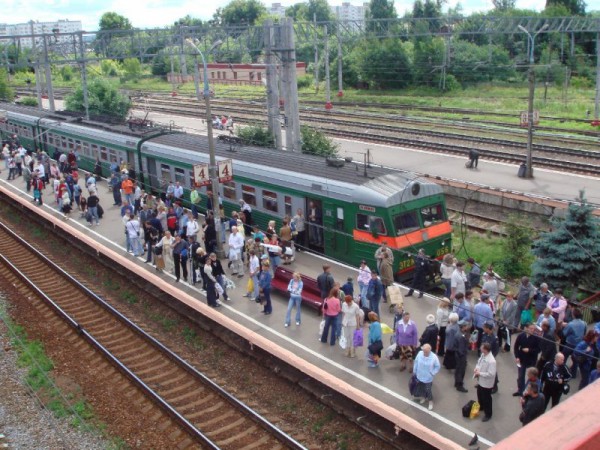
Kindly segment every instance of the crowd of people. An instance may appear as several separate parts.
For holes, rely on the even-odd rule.
[[[498,353],[513,351],[517,380],[514,396],[520,398],[522,406],[521,422],[525,425],[544,413],[549,402],[553,408],[570,388],[569,382],[579,375],[579,390],[599,378],[600,323],[591,330],[582,318],[582,311],[564,297],[561,288],[551,292],[544,282],[537,288],[524,276],[514,291],[507,288],[491,267],[484,272],[472,257],[464,263],[447,254],[438,269],[445,295],[426,318],[427,327],[421,333],[401,301],[394,306],[393,327],[381,323],[380,303],[388,303],[390,288],[394,283],[393,269],[394,253],[384,242],[373,255],[377,266],[371,269],[365,260],[361,261],[357,275],[348,278],[344,284],[335,281],[328,264],[315,279],[323,302],[320,342],[332,345],[339,343],[347,357],[356,358],[356,347],[366,346],[369,368],[379,368],[382,357],[399,361],[399,371],[410,373],[411,391],[415,399],[433,409],[432,385],[442,367],[453,372],[454,386],[458,392],[467,393],[465,385],[469,352],[478,352],[479,358],[471,374],[477,381],[477,397],[486,422],[493,417],[493,394],[498,393]],[[212,192],[207,192],[206,215],[200,223],[201,191],[194,188],[190,194],[191,211],[183,209],[184,191],[179,182],[168,182],[159,196],[144,192],[125,163],[111,161],[108,184],[123,221],[125,249],[135,256],[142,256],[159,271],[165,271],[205,290],[208,305],[218,307],[230,298],[227,291],[234,286],[217,255],[218,239],[227,244],[227,264],[231,277],[246,278],[246,298],[263,305],[263,314],[272,315],[271,286],[276,267],[293,263],[296,252],[306,248],[306,232],[316,212],[310,206],[308,219],[300,208],[293,217],[285,216],[278,231],[273,220],[263,232],[252,220],[252,207],[242,199],[238,208],[228,219],[221,204],[218,221],[213,215]],[[49,158],[44,152],[33,153],[24,149],[15,138],[3,144],[2,153],[9,180],[22,177],[28,192],[33,191],[33,200],[41,205],[47,187],[57,206],[67,217],[75,208],[90,226],[99,225],[103,213],[97,187],[100,170],[90,173],[81,184],[77,171],[78,156],[75,150]],[[288,286],[289,298],[283,326],[290,327],[295,308],[294,323],[300,327],[303,284],[301,273],[294,272]],[[429,257],[420,249],[415,256],[415,273],[407,297],[416,292],[423,298],[426,274],[431,270]],[[383,346],[382,334],[392,332],[392,345]],[[368,322],[368,337],[363,333]]]

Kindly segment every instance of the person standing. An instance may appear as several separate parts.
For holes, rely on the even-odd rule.
[[[96,194],[96,190],[92,190],[87,200],[87,206],[88,212],[91,218],[90,225],[95,221],[97,226],[99,226],[99,222],[98,209],[99,199]],[[40,198],[40,205],[41,203],[41,196]]]
[[[371,279],[371,269],[367,265],[366,261],[362,260],[359,267],[359,272],[357,278],[358,283],[361,306],[369,308],[369,304],[367,302],[367,296],[368,286]]]
[[[480,346],[481,355],[475,368],[474,375],[478,379],[477,392],[477,397],[481,407],[484,412],[484,416],[481,422],[488,422],[492,417],[493,410],[492,405],[492,391],[495,385],[496,373],[496,361],[492,353],[490,344],[486,342]]]
[[[322,247],[322,218],[321,211],[312,200],[311,202],[310,200],[308,210],[309,232],[309,239],[310,243],[318,247]]]
[[[513,294],[509,292],[499,308],[500,312],[500,324],[497,333],[499,344],[502,347],[503,340],[504,344],[503,351],[506,352],[510,351],[511,345],[511,337],[512,331],[516,329],[518,325],[517,306],[513,298]]]
[[[346,295],[344,298],[344,302],[342,305],[342,315],[343,313],[342,321],[343,333],[347,344],[345,355],[351,358],[356,358],[354,343],[354,331],[360,328],[360,322],[359,307],[353,300],[352,295]]]
[[[546,283],[541,283],[539,289],[537,289],[534,298],[534,306],[536,313],[536,318],[542,315],[549,301],[552,297],[552,293],[550,292]]]
[[[543,384],[543,392],[545,399],[545,407],[546,409],[548,404],[552,399],[552,408],[559,404],[561,396],[564,392],[564,386],[572,377],[565,363],[565,356],[560,352],[555,355],[554,361],[547,362],[541,374],[541,380]]]
[[[460,331],[460,327],[458,326],[459,318],[458,314],[454,312],[449,314],[448,323],[445,334],[446,334],[445,341],[445,354],[443,362],[444,367],[449,370],[456,368],[456,353],[455,355],[456,341],[457,337]]]
[[[517,307],[517,316],[521,321],[521,316],[523,311],[530,309],[532,301],[536,291],[535,287],[530,282],[527,276],[522,277],[518,292],[516,297]],[[524,326],[522,322],[519,327]]]
[[[458,322],[459,331],[456,335],[454,342],[454,353],[456,364],[454,378],[454,385],[457,391],[465,393],[469,391],[464,386],[464,380],[467,364],[467,356],[469,343],[467,335],[471,323],[462,320]]]
[[[480,284],[481,276],[481,269],[480,265],[476,262],[474,258],[470,257],[467,260],[470,266],[470,269],[467,278],[469,289],[472,289],[476,287]],[[493,300],[495,302],[495,295]]]
[[[269,264],[268,260],[264,260],[262,264],[262,270],[259,276],[259,288],[263,295],[265,302],[264,308],[262,312],[266,315],[270,315],[272,312],[271,295],[270,297],[271,289],[271,283],[272,277],[271,272],[269,269]]]
[[[399,348],[400,356],[400,372],[404,371],[408,366],[408,370],[412,372],[413,366],[413,360],[418,342],[418,331],[415,323],[410,318],[410,314],[408,311],[404,311],[402,319],[397,322],[395,332],[395,340],[396,344]]]
[[[221,305],[217,300],[217,292],[216,288],[217,280],[213,273],[213,268],[211,263],[213,258],[216,259],[216,253],[211,253],[207,259],[204,268],[204,288],[206,291],[207,301],[208,305],[212,307],[217,307]]]
[[[249,276],[251,277],[253,285],[253,292],[249,295],[249,299],[254,301],[259,298],[259,279],[258,279],[261,266],[259,258],[256,254],[256,249],[252,248],[249,253],[250,254],[249,261]]]
[[[564,320],[566,311],[568,304],[567,300],[563,297],[561,288],[555,290],[554,295],[547,303],[546,306],[551,309],[551,313],[557,324],[557,328]]]
[[[540,391],[538,384],[534,383],[530,383],[527,387],[526,393],[521,399],[522,411],[519,417],[519,419],[524,426],[531,422],[544,413],[546,408],[545,397]]]
[[[419,291],[418,298],[422,298],[424,293],[426,277],[429,270],[429,263],[428,258],[425,253],[424,249],[420,249],[416,257],[415,261],[413,277],[411,287],[408,292],[406,296],[408,297],[412,296],[415,290]]]
[[[393,265],[394,259],[393,253],[391,250],[387,245],[387,241],[382,241],[381,245],[376,251],[374,255],[376,262],[377,271],[381,272],[381,261],[383,260],[383,256],[384,254],[388,254],[388,256],[392,263]]]
[[[419,340],[419,344],[420,344],[422,348],[425,344],[429,344],[430,348],[435,351],[438,341],[438,335],[439,331],[434,314],[429,314],[426,318],[427,326],[423,332]]]
[[[483,332],[481,338],[481,344],[488,343],[490,346],[491,352],[494,358],[497,358],[498,353],[500,348],[498,340],[494,332],[494,328],[493,323],[487,322],[483,326]],[[497,392],[498,388],[498,374],[496,371],[496,375],[493,388],[491,393],[493,394]]]
[[[376,271],[372,271],[371,274],[371,279],[368,286],[367,293],[367,298],[369,302],[370,309],[374,312],[379,316],[379,305],[383,292],[384,288],[382,283]]]
[[[173,259],[175,272],[176,282],[179,282],[181,273],[183,274],[183,278],[187,283],[188,274],[187,263],[189,252],[189,246],[188,242],[182,239],[180,235],[176,235],[175,239],[171,246],[173,255]]]
[[[456,262],[456,268],[453,272],[451,278],[451,290],[450,299],[453,300],[455,299],[457,294],[460,293],[465,294],[466,290],[466,285],[467,279],[463,269],[465,264],[461,261]]]
[[[552,331],[548,320],[544,319],[539,326],[542,330],[542,335],[539,341],[540,351],[540,356],[537,362],[536,367],[539,373],[543,373],[543,369],[548,362],[553,361],[557,352],[555,336],[554,332]]]
[[[475,305],[473,312],[473,325],[478,332],[477,341],[477,349],[480,346],[483,333],[483,325],[487,322],[493,323],[493,314],[492,310],[490,306],[490,296],[486,292],[481,294],[480,302]]]
[[[583,339],[587,329],[587,323],[582,320],[583,314],[579,308],[574,308],[572,312],[573,320],[570,321],[563,330],[563,344],[561,348],[565,358],[565,365],[567,362],[570,355],[572,358],[572,365],[569,369],[574,379],[577,375],[577,363],[576,359],[573,355],[574,350]]]
[[[326,343],[329,334],[329,330],[331,327],[331,333],[329,341],[331,346],[335,345],[336,337],[336,327],[338,315],[341,311],[341,306],[339,296],[339,289],[335,287],[331,289],[329,296],[325,300],[323,307],[323,312],[325,324],[321,338],[321,343]]]
[[[121,186],[121,181],[117,174],[112,173],[109,181],[109,185],[111,188],[114,204],[113,202],[113,206],[122,206]]]
[[[141,224],[136,218],[134,214],[130,214],[129,219],[126,223],[126,233],[127,233],[133,254],[135,257],[142,256],[143,252],[140,239],[141,235]]]
[[[422,404],[428,401],[428,409],[433,410],[432,386],[434,377],[440,371],[440,365],[438,357],[432,350],[431,346],[426,343],[421,348],[421,350],[416,357],[414,362],[413,373],[416,377],[417,381],[417,385],[415,389],[415,398],[420,398],[420,403]]]
[[[525,387],[525,376],[527,368],[536,366],[536,364],[539,352],[539,338],[533,334],[536,328],[534,324],[528,323],[525,326],[525,332],[520,334],[515,341],[514,347],[514,357],[515,355],[518,371],[517,390],[512,396],[520,397],[524,391]]]
[[[375,368],[379,367],[379,363],[381,356],[381,350],[383,347],[381,326],[378,315],[372,311],[367,315],[370,322],[368,338],[368,350],[369,368]]]
[[[299,272],[294,272],[293,276],[288,285],[287,289],[290,294],[290,297],[286,314],[284,327],[289,327],[291,320],[291,312],[294,306],[296,307],[296,325],[299,326],[301,322],[301,310],[303,282],[301,276]]]
[[[440,271],[442,284],[445,286],[445,290],[444,297],[449,298],[451,293],[451,278],[455,268],[454,262],[454,258],[452,254],[446,254],[444,257],[440,266]]]
[[[229,258],[232,264],[232,275],[236,275],[240,278],[244,276],[244,271],[242,259],[241,254],[244,246],[244,242],[243,237],[239,234],[237,226],[233,226],[231,229],[231,233],[229,237]]]
[[[437,352],[438,356],[444,357],[445,353],[446,331],[449,322],[449,318],[451,311],[451,304],[449,299],[444,297],[439,303],[436,312],[436,324],[439,330],[439,347]]]
[[[331,290],[334,286],[334,279],[330,272],[331,272],[331,266],[327,265],[323,265],[323,271],[317,278],[317,284],[320,291],[322,301],[327,298]]]

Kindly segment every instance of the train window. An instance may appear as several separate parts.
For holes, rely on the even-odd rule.
[[[180,168],[175,168],[175,179],[176,183],[177,181],[183,186],[185,186],[185,170]]]
[[[246,185],[242,185],[242,197],[245,202],[252,206],[256,206],[256,189],[253,187]]]
[[[106,147],[102,146],[100,148],[100,159],[103,161],[108,161],[108,150]]]
[[[285,214],[287,216],[291,217],[293,216],[292,211],[292,200],[291,196],[284,196]]]
[[[269,211],[275,212],[277,213],[278,212],[278,208],[277,193],[271,191],[263,190],[263,208]]]
[[[73,150],[74,148],[74,140],[70,138],[68,140],[68,148],[69,150]]]
[[[52,145],[54,145],[54,135],[51,133],[47,133],[47,142]]]
[[[90,156],[90,146],[88,142],[83,142],[82,144],[83,154],[87,156]]]
[[[387,233],[383,219],[379,217],[363,214],[357,214],[356,219],[356,228],[360,230],[376,233],[379,235],[386,235]]]
[[[65,136],[61,136],[61,147],[65,149],[67,148],[67,138]]]
[[[92,144],[91,147],[91,156],[96,159],[98,158],[98,146],[96,144]]]
[[[444,210],[441,203],[434,205],[428,206],[421,209],[421,216],[423,224],[426,227],[433,225],[433,224],[441,222],[445,220]]]
[[[406,233],[412,231],[419,229],[419,224],[416,211],[411,211],[406,213],[398,215],[394,217],[394,225],[397,235],[401,235]]]
[[[223,194],[225,198],[232,200],[237,201],[236,188],[235,182],[231,181],[226,182],[222,183],[223,187]]]

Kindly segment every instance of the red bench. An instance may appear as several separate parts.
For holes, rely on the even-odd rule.
[[[302,298],[302,302],[303,304],[320,312],[322,307],[323,302],[321,296],[316,280],[301,274],[301,279],[303,283]],[[280,266],[276,268],[271,284],[272,288],[287,294],[287,289],[294,272]]]

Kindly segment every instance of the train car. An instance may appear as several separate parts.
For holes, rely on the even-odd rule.
[[[219,191],[227,216],[239,208],[240,198],[252,207],[252,219],[261,229],[265,229],[269,220],[275,220],[279,228],[284,217],[294,215],[299,208],[306,213],[312,206],[318,212],[315,227],[308,227],[308,239],[312,250],[355,266],[364,258],[374,268],[374,251],[385,241],[394,252],[395,276],[398,282],[410,278],[414,263],[412,256],[422,247],[431,258],[439,259],[451,249],[451,226],[448,220],[444,196],[441,187],[411,173],[339,160],[332,164],[320,157],[248,146],[236,146],[234,150],[228,144],[215,142],[217,160],[233,159],[233,181],[221,183]],[[113,158],[126,161],[134,168],[147,191],[163,191],[169,181],[178,181],[187,190],[186,199],[193,184],[193,164],[209,163],[207,137],[182,134],[148,134],[144,136],[130,132],[124,127],[114,127],[92,123],[70,123],[66,121],[56,125],[54,119],[40,118],[36,109],[30,122],[39,128],[32,132],[33,148],[41,148],[51,154],[56,150],[65,151],[75,148],[80,155],[80,166],[90,171],[97,158],[107,168]],[[9,109],[7,123],[22,121],[23,111],[13,117]],[[13,125],[9,132],[20,133]],[[206,207],[206,194],[202,205]]]

